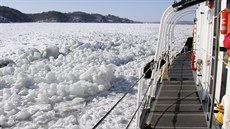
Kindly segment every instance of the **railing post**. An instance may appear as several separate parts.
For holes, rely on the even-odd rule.
[[[230,79],[227,79],[226,88],[226,95],[230,95]],[[230,78],[230,66],[226,66],[227,70],[228,70],[227,73],[227,78]],[[228,65],[230,65],[230,56],[228,59]]]
[[[143,68],[140,68],[139,75],[139,77],[140,79],[141,77],[141,79],[138,83],[138,90],[137,105],[137,109],[140,105],[142,100],[142,93],[143,81],[143,77],[142,79],[141,76],[142,77],[143,72]],[[136,129],[140,129],[140,120],[141,112],[141,108],[139,108],[137,112],[136,119],[137,117],[136,128]]]
[[[166,63],[162,66],[161,78],[161,82],[163,82],[163,80],[167,80],[168,78],[167,72],[168,68],[168,64],[169,62],[168,61],[169,55],[166,55],[165,58]]]
[[[155,96],[157,82],[159,78],[159,74],[162,74],[158,72],[160,71],[160,62],[161,58],[159,58],[159,61],[155,64],[154,71],[153,69],[154,74],[152,74],[151,78],[153,78],[153,83],[151,87],[152,87],[150,91],[151,97],[151,99],[156,97]],[[151,101],[150,102],[151,104]]]
[[[157,67],[159,62],[155,62],[153,68],[155,69],[152,69],[151,77],[151,81],[152,81],[151,85],[148,91],[148,97],[149,99],[148,104],[148,108],[150,108],[151,104],[150,106],[151,102],[151,98],[154,97],[155,97],[155,83],[157,72],[158,67],[157,69]]]
[[[224,120],[223,127],[225,129],[225,128],[228,129],[230,128],[230,117],[229,113],[230,115],[230,109],[229,111],[230,107],[230,104],[224,104],[224,109],[225,107],[224,114],[226,115],[223,120]],[[228,101],[224,103],[229,103],[230,95],[230,80],[228,79],[227,79],[226,90],[226,98],[228,98],[224,101]],[[228,71],[227,70],[228,74],[227,72],[227,78],[228,78],[230,78],[230,56],[228,59],[228,66],[226,66],[226,67]]]

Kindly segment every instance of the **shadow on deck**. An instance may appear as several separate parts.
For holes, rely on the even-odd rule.
[[[169,79],[163,82],[159,90],[159,93],[156,98],[153,102],[151,107],[148,111],[146,117],[147,115],[146,121],[142,127],[144,129],[208,129],[206,118],[203,110],[201,101],[200,101],[196,85],[194,80],[193,73],[191,69],[191,62],[190,53],[186,53],[178,56],[174,61],[172,65],[172,68],[168,70],[168,75]]]

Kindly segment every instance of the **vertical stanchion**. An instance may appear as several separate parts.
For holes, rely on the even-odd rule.
[[[227,79],[226,88],[226,94],[229,95],[230,95],[230,79]],[[227,78],[230,78],[230,56],[228,59],[228,66],[226,66],[227,70],[228,70],[227,73]]]
[[[140,77],[142,77],[143,72],[143,68],[140,68],[139,74],[139,78],[142,78],[140,80],[138,83],[138,90],[137,105],[137,109],[140,105],[142,100],[142,92],[143,82],[143,78]],[[136,117],[137,117],[136,128],[136,129],[140,129],[140,121],[141,109],[138,109]]]

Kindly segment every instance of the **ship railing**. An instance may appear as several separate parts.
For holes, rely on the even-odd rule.
[[[182,17],[196,12],[197,7],[191,7],[185,10],[178,12],[174,8],[170,6],[165,11],[162,16],[160,24],[159,31],[155,56],[154,60],[156,61],[152,67],[153,68],[150,83],[146,91],[147,91],[147,97],[146,96],[142,94],[143,88],[142,90],[143,84],[143,80],[140,80],[138,87],[137,107],[139,107],[143,104],[142,100],[144,99],[142,98],[146,98],[145,102],[144,102],[143,108],[139,108],[137,113],[136,120],[136,127],[137,129],[141,128],[142,118],[141,120],[141,115],[144,113],[145,109],[149,109],[151,104],[151,99],[155,99],[157,86],[158,82],[162,82],[164,72],[167,71],[169,64],[171,63],[175,56],[175,54],[171,54],[170,49],[170,44],[174,42],[175,42],[174,35],[174,31],[176,24]],[[165,60],[165,62],[164,66],[160,67],[161,65],[161,60]],[[143,73],[143,69],[141,69],[139,73]]]

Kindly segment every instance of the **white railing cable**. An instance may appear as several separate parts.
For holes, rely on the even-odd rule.
[[[144,104],[144,108],[146,104],[148,99],[146,97],[147,97],[147,94],[153,80],[151,78],[151,80],[148,86],[142,99],[142,100],[134,113],[127,126],[126,125],[126,129],[128,129],[133,120],[136,115],[136,114],[140,108],[143,103],[145,99],[146,98],[146,100]]]
[[[145,71],[147,72],[143,73],[141,77],[128,89],[125,93],[114,105],[113,107],[112,105],[112,107],[100,120],[96,123],[92,129],[96,129],[108,115],[113,111],[116,107],[126,96],[133,88],[133,87],[137,85],[138,83],[145,75],[152,67],[150,67]]]

